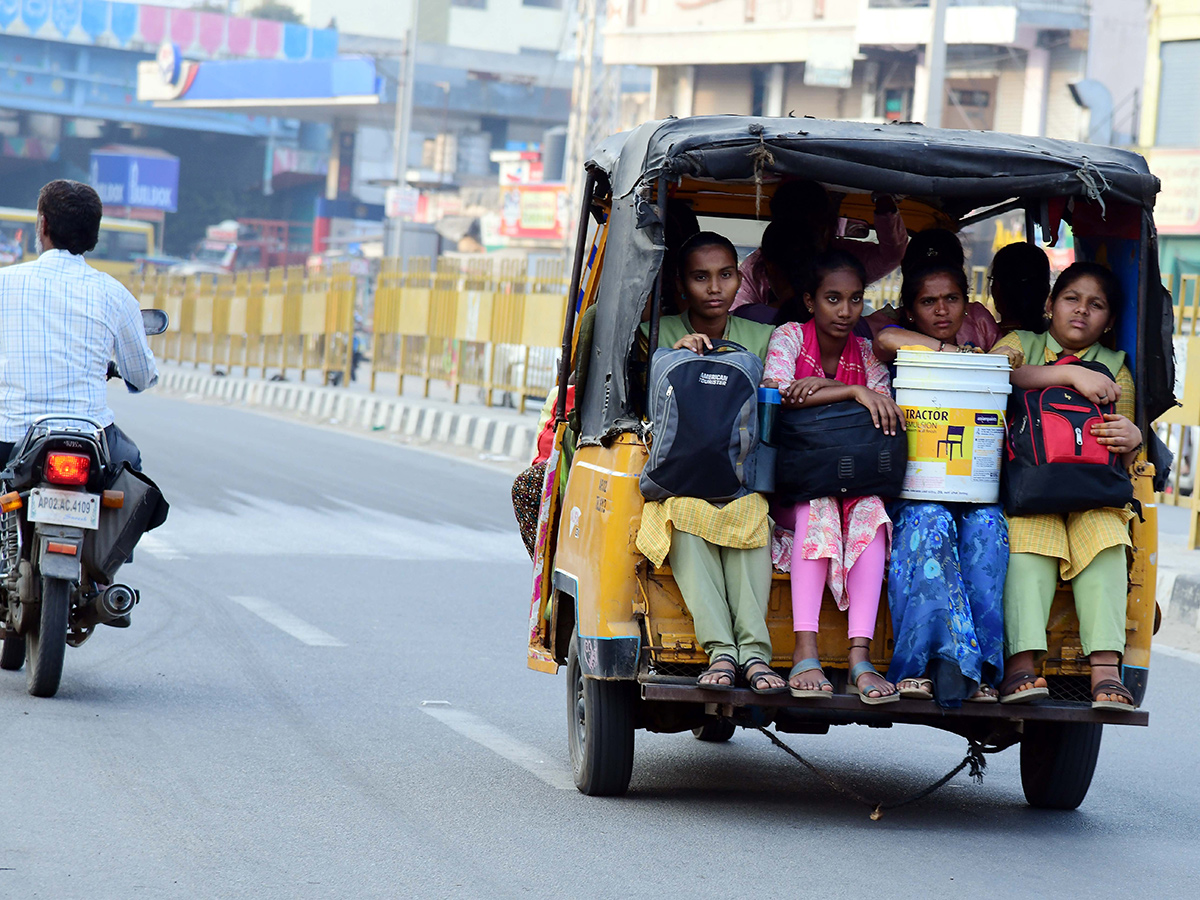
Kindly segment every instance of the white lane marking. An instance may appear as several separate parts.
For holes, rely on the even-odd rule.
[[[496,530],[409,518],[393,512],[377,510],[330,497],[314,497],[311,507],[228,491],[218,497],[222,509],[191,507],[181,502],[171,508],[169,539],[175,547],[184,548],[192,558],[213,555],[254,556],[283,556],[303,553],[307,557],[347,556],[396,560],[465,560],[475,562],[529,562],[515,526]]]
[[[575,790],[573,775],[554,763],[546,760],[544,754],[533,747],[515,739],[489,723],[468,712],[451,708],[448,704],[436,701],[426,701],[420,706],[421,711],[434,718],[461,735],[519,766],[552,787],[562,790]]]
[[[1151,653],[1161,653],[1165,655],[1177,658],[1196,664],[1200,665],[1200,653],[1189,651],[1157,643],[1152,644]]]
[[[189,558],[186,554],[177,549],[173,544],[153,534],[144,534],[137,544],[137,550],[147,552],[159,559],[170,560],[185,560]]]
[[[248,596],[230,596],[230,600],[242,606],[267,622],[307,645],[314,646],[345,647],[344,643],[331,635],[297,617],[288,611],[269,601],[261,598]]]

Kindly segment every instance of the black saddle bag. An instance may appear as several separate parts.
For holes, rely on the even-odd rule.
[[[82,561],[84,568],[101,582],[112,582],[120,566],[128,560],[134,548],[144,533],[161,525],[167,518],[169,506],[156,484],[145,475],[132,469],[127,463],[123,463],[105,490],[123,492],[122,506],[118,508],[102,507],[97,530],[87,532],[84,539]]]
[[[867,408],[854,401],[844,401],[817,407],[781,410],[773,434],[772,443],[777,449],[776,476],[776,500],[789,505],[823,497],[897,496],[902,489],[907,462],[907,438],[901,422],[897,434],[890,436],[875,426]]]

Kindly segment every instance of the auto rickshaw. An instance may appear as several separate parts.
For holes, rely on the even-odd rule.
[[[1065,220],[1072,228],[1077,258],[1105,262],[1121,280],[1128,302],[1120,317],[1117,345],[1127,352],[1137,385],[1137,423],[1146,436],[1151,422],[1173,404],[1172,300],[1161,284],[1152,211],[1159,183],[1140,156],[1124,150],[1042,138],[929,128],[913,123],[881,125],[800,118],[700,117],[650,122],[603,142],[586,165],[558,388],[557,437],[545,478],[530,608],[528,665],[551,674],[566,665],[569,749],[578,789],[588,795],[622,795],[631,780],[635,729],[694,733],[703,740],[727,740],[737,726],[772,724],[780,732],[824,734],[831,725],[916,723],[951,731],[994,750],[1020,743],[1024,796],[1035,807],[1073,809],[1083,801],[1094,773],[1104,724],[1148,725],[1148,712],[1140,707],[1147,686],[1152,632],[1157,628],[1155,469],[1142,450],[1130,473],[1141,514],[1133,520],[1123,679],[1140,708],[1129,713],[1091,709],[1088,674],[1069,588],[1060,584],[1048,626],[1049,651],[1040,668],[1051,689],[1048,701],[1025,705],[969,704],[954,710],[910,698],[869,708],[844,691],[846,665],[845,616],[827,596],[821,618],[820,659],[837,693],[818,702],[699,687],[695,679],[707,662],[669,567],[653,567],[634,547],[643,505],[638,479],[654,436],[644,414],[646,399],[631,365],[636,334],[646,305],[656,334],[668,198],[686,202],[709,229],[720,231],[722,221],[763,218],[774,187],[787,178],[806,178],[823,183],[844,219],[873,224],[873,192],[893,194],[910,234],[932,227],[958,229],[1008,212],[1023,211],[1028,241],[1039,231],[1050,241]],[[789,576],[774,574],[768,619],[777,670],[789,668],[793,642]],[[893,634],[884,601],[872,643],[872,663],[886,672]],[[586,378],[576,386],[578,434],[566,423],[565,388],[578,354],[586,354]],[[579,346],[580,314],[595,304],[591,342]]]

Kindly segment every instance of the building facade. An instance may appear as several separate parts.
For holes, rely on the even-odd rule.
[[[1200,274],[1200,4],[1193,0],[1157,0],[1151,7],[1145,81],[1145,107],[1141,125],[1141,144],[1153,170],[1160,178],[1163,186],[1156,205],[1155,217],[1160,237],[1160,264],[1165,275]]]
[[[419,40],[428,43],[509,54],[555,55],[569,47],[568,12],[574,0],[420,0],[419,21]],[[413,0],[295,0],[292,5],[309,25],[320,28],[332,25],[343,33],[374,36],[396,40],[402,39],[411,21]]]
[[[738,114],[789,115],[870,121],[926,121],[931,60],[927,53],[933,29],[933,10],[928,0],[616,0],[611,3],[605,38],[605,62],[653,66],[653,107],[656,115]],[[1141,45],[1146,26],[1144,6],[1135,0],[947,0],[944,33],[946,49],[942,126],[994,130],[1071,139],[1089,139],[1094,121],[1112,144],[1133,142],[1142,76]],[[1069,85],[1089,82],[1078,99]]]

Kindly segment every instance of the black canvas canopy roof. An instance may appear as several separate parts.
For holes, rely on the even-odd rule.
[[[1132,206],[1144,222],[1139,320],[1147,325],[1138,329],[1137,378],[1142,403],[1152,419],[1173,402],[1169,295],[1160,290],[1152,211],[1159,184],[1140,155],[1117,148],[991,132],[933,129],[917,124],[882,125],[812,119],[717,116],[655,121],[605,140],[585,165],[598,182],[598,194],[611,194],[607,254],[600,282],[593,356],[582,402],[582,439],[588,441],[637,426],[626,361],[645,303],[653,288],[664,250],[655,187],[659,177],[767,184],[783,178],[809,178],[830,187],[862,192],[881,192],[917,198],[957,221],[968,214],[1016,199],[1032,203],[1057,196]]]

